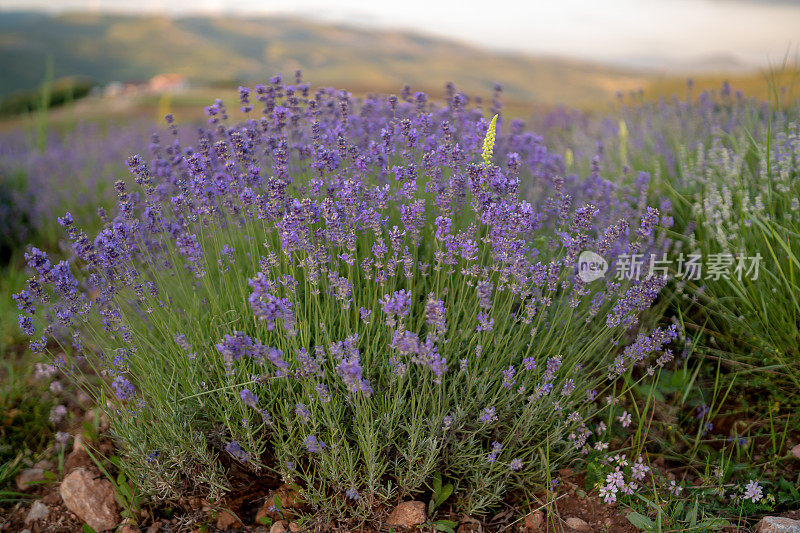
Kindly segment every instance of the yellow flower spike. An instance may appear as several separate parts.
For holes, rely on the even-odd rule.
[[[482,157],[485,165],[490,167],[492,158],[496,134],[496,125],[498,114],[496,114],[491,121],[484,140]]]
[[[627,125],[624,120],[621,119],[619,122],[619,128],[620,150],[620,158],[623,165],[628,165],[627,151],[628,131]]]

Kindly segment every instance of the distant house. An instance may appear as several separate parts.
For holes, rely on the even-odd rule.
[[[150,79],[148,83],[148,90],[153,93],[182,92],[189,88],[189,84],[186,76],[179,74],[158,74]]]
[[[103,90],[103,94],[107,97],[116,97],[121,95],[124,91],[124,85],[120,82],[115,81],[107,84]]]

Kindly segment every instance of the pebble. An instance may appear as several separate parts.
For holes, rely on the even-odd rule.
[[[387,520],[387,525],[408,528],[417,526],[423,524],[427,520],[425,506],[424,502],[418,501],[401,502],[392,512]]]
[[[42,502],[37,500],[33,504],[27,516],[24,521],[26,525],[34,522],[46,519],[49,514],[49,508]]]
[[[284,533],[288,530],[287,529],[285,521],[277,521],[271,526],[270,531],[269,533]]]
[[[566,525],[570,528],[576,531],[583,533],[588,533],[592,531],[591,527],[586,521],[581,519],[577,517],[568,517],[565,521]]]

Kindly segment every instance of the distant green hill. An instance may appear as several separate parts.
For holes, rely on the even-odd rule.
[[[116,81],[143,81],[158,73],[181,73],[197,84],[247,82],[264,79],[279,71],[289,76],[300,67],[314,84],[333,84],[357,91],[396,91],[406,82],[416,89],[439,92],[448,80],[471,92],[487,94],[496,80],[504,85],[507,97],[519,101],[583,105],[605,100],[617,90],[633,90],[646,84],[648,78],[642,74],[585,62],[491,52],[453,41],[403,32],[369,30],[283,18],[212,18],[196,17],[174,18],[81,13],[52,16],[40,13],[2,12],[0,22],[0,97],[39,86],[48,54],[54,56],[55,76],[84,76],[101,83]]]

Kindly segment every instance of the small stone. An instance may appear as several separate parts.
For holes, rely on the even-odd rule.
[[[544,521],[544,514],[542,510],[537,510],[528,514],[525,518],[524,526],[528,529],[534,531],[539,531]]]
[[[26,490],[30,490],[36,487],[40,482],[45,481],[45,470],[41,468],[29,468],[21,471],[16,478],[16,483],[18,490],[22,491]]]
[[[286,522],[284,521],[277,521],[272,525],[270,529],[270,533],[284,533],[287,531]]]
[[[68,473],[78,468],[85,467],[91,467],[93,463],[89,455],[86,450],[84,441],[82,435],[75,435],[72,452],[67,457],[64,464],[64,471]]]
[[[33,504],[27,516],[24,521],[26,525],[34,522],[46,519],[49,514],[49,508],[42,502],[37,500]]]
[[[113,529],[120,520],[112,484],[107,479],[95,474],[84,468],[77,468],[67,475],[61,484],[60,493],[66,507],[83,521],[98,532]]]
[[[161,521],[156,521],[147,528],[146,533],[157,533],[161,531],[162,529],[162,525]]]
[[[756,533],[800,533],[800,521],[782,517],[777,517],[767,516],[758,522],[756,529]]]
[[[392,512],[387,520],[387,525],[408,528],[423,524],[427,520],[425,508],[425,503],[418,501],[401,502]]]
[[[295,522],[290,522],[288,526],[290,531],[294,533],[301,531],[300,525]]]
[[[791,450],[791,454],[798,459],[800,459],[800,444],[796,444]]]
[[[222,531],[226,531],[235,527],[241,527],[240,521],[230,512],[226,510],[221,510],[218,514],[217,518],[216,527]]]
[[[585,521],[577,517],[568,517],[565,521],[566,525],[570,528],[576,531],[583,533],[588,533],[592,531],[591,526]]]

